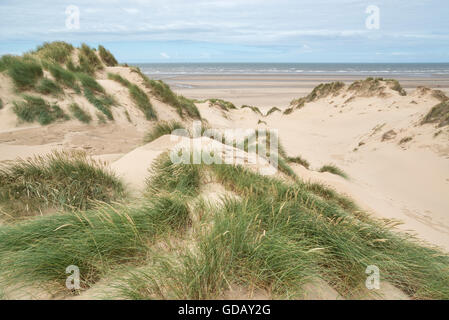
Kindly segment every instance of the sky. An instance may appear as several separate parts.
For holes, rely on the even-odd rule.
[[[136,63],[141,62],[346,62],[449,62],[449,0],[289,0],[68,0],[0,0],[0,54],[20,54],[33,49],[44,41],[62,40],[77,45],[84,42],[92,46],[102,45],[111,50],[120,62]]]

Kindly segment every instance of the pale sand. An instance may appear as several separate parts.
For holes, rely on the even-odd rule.
[[[283,115],[277,112],[267,117],[260,116],[248,109],[236,110],[228,113],[204,103],[198,105],[202,114],[212,128],[246,128],[266,127],[257,123],[259,119],[265,121],[268,127],[279,130],[282,142],[291,156],[301,155],[311,163],[311,171],[298,166],[293,166],[299,176],[306,180],[319,181],[330,185],[354,198],[358,204],[378,217],[404,221],[401,230],[411,230],[420,238],[449,250],[449,159],[448,131],[446,127],[438,137],[432,137],[436,131],[433,125],[418,126],[418,122],[438,101],[429,95],[413,93],[413,86],[431,81],[441,88],[447,90],[447,79],[430,80],[422,79],[408,79],[405,86],[410,94],[403,98],[393,91],[390,97],[358,98],[350,102],[344,103],[349,96],[327,98],[311,103],[289,115]],[[82,149],[111,163],[134,189],[142,189],[151,161],[170,145],[163,146],[162,150],[147,150],[142,144],[143,133],[154,124],[143,119],[140,111],[135,108],[125,88],[107,78],[107,72],[115,72],[127,77],[144,89],[141,79],[127,68],[116,67],[105,69],[99,76],[100,82],[119,102],[119,107],[113,108],[115,124],[100,125],[95,121],[87,126],[74,120],[64,123],[41,127],[34,124],[17,124],[11,110],[13,96],[9,79],[2,79],[1,93],[5,106],[0,112],[0,161],[46,153],[54,149]],[[245,76],[225,84],[221,79],[203,78],[201,86],[193,89],[172,88],[190,98],[225,98],[236,103],[259,106],[263,111],[275,105],[285,110],[292,98],[297,98],[308,92],[321,79],[277,78],[264,79],[256,78],[248,82]],[[349,181],[328,173],[319,173],[314,170],[327,163],[333,163],[345,170],[351,176]],[[151,99],[161,120],[180,119],[175,110],[155,99]],[[69,95],[70,99],[58,101],[64,109],[74,100],[94,116],[97,110],[82,97]],[[394,139],[382,141],[382,135],[392,129],[398,134]],[[399,146],[400,139],[410,136],[414,139],[410,142]],[[192,84],[191,77],[170,80]],[[131,115],[131,124],[125,117],[125,109]],[[376,133],[375,127],[381,127]]]
[[[290,156],[300,155],[310,162],[312,170],[318,170],[323,164],[333,163],[348,173],[350,181],[329,173],[324,173],[308,170],[298,165],[293,168],[302,179],[325,183],[350,196],[364,209],[381,218],[402,220],[404,224],[399,226],[400,230],[409,230],[420,238],[449,250],[449,147],[448,142],[449,132],[446,127],[436,139],[433,134],[439,130],[432,125],[418,126],[420,119],[439,101],[428,95],[422,95],[416,92],[403,97],[392,91],[389,97],[358,98],[345,104],[349,95],[327,98],[311,103],[289,115],[283,115],[277,112],[267,117],[257,115],[248,109],[235,111],[229,114],[225,120],[219,117],[216,108],[210,108],[207,103],[201,104],[201,111],[214,127],[255,128],[259,119],[265,120],[270,128],[279,130],[281,140]],[[392,129],[398,134],[394,139],[382,141],[383,134]],[[400,145],[399,141],[406,137],[413,137],[412,141]],[[378,131],[373,129],[380,126]]]
[[[310,75],[274,74],[260,74],[258,75],[193,75],[171,76],[163,80],[170,84],[173,90],[190,98],[200,99],[209,98],[221,98],[232,102],[239,106],[245,104],[258,106],[265,111],[274,106],[282,108],[287,107],[291,100],[309,93],[313,88],[321,83],[332,81],[340,81],[349,84],[356,80],[367,78],[363,76]],[[407,91],[412,91],[418,86],[427,86],[436,89],[440,89],[449,94],[449,78],[445,77],[422,78],[410,77],[395,77]]]

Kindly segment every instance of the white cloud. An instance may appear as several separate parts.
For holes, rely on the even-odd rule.
[[[162,57],[165,59],[170,59],[170,57],[167,53],[163,52],[161,52],[160,55]]]

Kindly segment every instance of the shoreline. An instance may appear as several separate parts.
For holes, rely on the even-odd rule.
[[[370,76],[360,75],[356,76],[344,75],[305,75],[283,74],[233,74],[169,75],[163,76],[155,74],[148,74],[151,78],[160,79],[168,83],[176,93],[181,94],[189,98],[200,100],[210,98],[218,98],[227,100],[239,106],[244,105],[256,105],[264,110],[275,106],[281,108],[287,108],[292,100],[308,94],[315,87],[321,83],[336,81],[342,81],[347,85],[357,80],[363,80]],[[449,75],[445,76],[431,77],[394,77],[409,94],[418,87],[423,86],[441,90],[449,95]],[[390,78],[390,74],[384,78]]]

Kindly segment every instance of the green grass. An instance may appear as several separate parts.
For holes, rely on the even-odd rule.
[[[281,112],[281,111],[280,109],[276,107],[272,107],[266,114],[265,116],[269,116],[271,114],[275,112]]]
[[[69,108],[75,118],[76,118],[80,121],[87,124],[91,122],[92,120],[92,118],[89,113],[88,113],[84,110],[76,103],[72,103]]]
[[[92,207],[94,201],[110,202],[120,200],[124,195],[124,187],[118,178],[107,169],[104,164],[98,161],[91,160],[86,154],[78,152],[67,153],[55,152],[44,156],[40,156],[24,160],[19,160],[6,165],[2,165],[0,169],[0,177],[2,181],[0,188],[0,203],[11,216],[25,216],[38,214],[47,209],[80,209],[84,210]]]
[[[215,105],[226,111],[228,111],[231,109],[237,109],[235,105],[231,102],[220,99],[208,99],[210,107]]]
[[[41,59],[50,61],[54,63],[63,64],[67,62],[70,58],[70,56],[74,48],[71,44],[66,43],[62,41],[57,41],[53,42],[46,42],[38,47],[32,54],[36,55]]]
[[[134,68],[133,71],[139,74],[142,78],[147,88],[151,89],[152,93],[159,99],[163,102],[168,104],[176,109],[178,114],[182,117],[186,115],[194,119],[201,119],[200,113],[193,100],[188,99],[180,95],[175,94],[166,83],[161,80],[152,80],[142,73],[139,68]]]
[[[371,96],[382,93],[383,88],[385,83],[390,89],[398,92],[402,96],[406,96],[406,91],[403,89],[398,81],[394,79],[386,79],[379,77],[375,78],[369,77],[364,80],[359,80],[352,83],[348,88],[349,91],[355,91],[360,94],[367,96]]]
[[[198,196],[201,183],[201,165],[189,164],[174,164],[171,160],[168,153],[165,153],[158,157],[153,163],[150,169],[151,176],[146,181],[146,190],[150,195],[157,194],[161,192],[173,194],[180,194],[185,197]]]
[[[294,110],[294,108],[292,107],[285,109],[283,113],[284,114],[286,115],[291,114]]]
[[[88,88],[94,92],[103,93],[105,92],[104,88],[92,77],[84,73],[77,73],[76,76],[79,80],[84,88]]]
[[[102,63],[96,54],[94,50],[87,45],[83,43],[79,49],[78,55],[79,61],[79,68],[77,68],[77,70],[87,74],[93,75],[97,70],[99,70],[103,69],[103,65]]]
[[[322,279],[346,298],[356,297],[364,289],[367,265],[375,265],[380,269],[382,280],[391,283],[414,299],[449,299],[449,256],[436,249],[422,244],[410,236],[390,231],[388,223],[374,220],[362,212],[349,200],[322,185],[297,182],[284,182],[278,179],[257,174],[240,166],[224,165],[173,165],[166,152],[152,165],[152,175],[147,181],[147,193],[140,204],[105,206],[82,212],[40,217],[21,223],[0,227],[0,273],[3,287],[25,282],[37,282],[42,285],[55,283],[63,286],[66,278],[65,267],[76,264],[80,269],[82,287],[87,288],[104,277],[116,274],[115,270],[123,270],[125,275],[110,285],[119,294],[115,297],[137,299],[222,299],[232,284],[253,290],[263,290],[273,298],[302,298],[304,291],[303,285],[315,279]],[[220,202],[211,204],[197,199],[205,179],[210,182],[219,183],[237,196],[221,198]]]
[[[103,47],[104,46],[100,45],[98,47],[98,51],[101,58],[104,64],[108,66],[117,66],[118,64],[117,60],[115,58],[111,52]]]
[[[157,195],[139,205],[127,205],[105,206],[88,211],[37,218],[27,222],[9,226],[0,227],[0,254],[2,261],[0,269],[3,285],[16,281],[35,283],[45,286],[64,288],[67,275],[65,271],[68,266],[75,265],[80,268],[81,286],[84,290],[99,280],[101,276],[116,266],[126,264],[138,264],[144,261],[149,248],[156,240],[169,234],[182,232],[189,223],[188,209],[184,201],[181,197],[173,195]]]
[[[350,295],[352,289],[363,285],[365,277],[364,270],[367,265],[376,265],[382,270],[383,278],[413,297],[420,299],[435,298],[449,299],[449,290],[447,284],[449,280],[446,276],[449,266],[449,257],[436,249],[421,245],[409,236],[392,232],[385,226],[362,215],[352,212],[353,206],[348,207],[348,202],[330,201],[323,196],[323,187],[315,188],[302,184],[290,187],[274,179],[259,176],[244,169],[227,166],[214,166],[213,168],[219,179],[228,188],[244,196],[254,198],[258,215],[275,221],[277,226],[280,222],[276,219],[282,219],[292,227],[290,234],[299,239],[309,239],[314,243],[313,248],[321,248],[318,262],[322,269],[319,275],[344,295]],[[262,204],[268,201],[268,205]],[[268,230],[262,225],[264,230]]]
[[[440,127],[441,127],[449,125],[449,100],[446,100],[434,106],[425,116],[421,122],[421,124],[432,123],[437,123],[439,128]]]
[[[301,165],[308,169],[310,165],[308,161],[304,159],[300,156],[295,156],[297,157],[287,157],[287,161],[291,163],[296,163]]]
[[[56,96],[57,96],[63,93],[63,91],[61,87],[52,80],[47,78],[42,78],[36,86],[35,89],[38,92],[46,95],[50,94]]]
[[[343,82],[337,81],[338,82],[322,83],[317,86],[306,96],[298,99],[292,100],[290,104],[293,112],[293,107],[298,109],[303,107],[306,103],[315,101],[332,95],[334,96],[338,94],[345,86]],[[284,114],[288,114],[292,112],[286,113],[288,109],[284,111]]]
[[[108,120],[114,120],[114,119],[110,106],[112,103],[112,101],[103,99],[96,97],[94,93],[90,88],[86,87],[84,87],[84,95],[89,102],[107,117]]]
[[[241,109],[246,108],[248,108],[254,112],[258,114],[263,115],[259,108],[254,106],[244,105],[243,106],[242,104]]]
[[[0,72],[4,72],[6,70],[13,64],[17,62],[17,61],[21,59],[20,57],[11,55],[4,55],[0,57]]]
[[[0,110],[3,109],[4,105],[3,106],[3,101],[0,97]]]
[[[73,89],[76,93],[80,93],[81,91],[79,86],[77,83],[77,78],[74,72],[67,70],[60,66],[56,64],[44,64],[44,66],[51,74],[55,79],[57,81],[68,87]]]
[[[348,175],[342,170],[334,165],[330,164],[329,165],[325,165],[320,168],[319,171],[320,172],[328,172],[333,174],[338,175],[346,179],[348,179]]]
[[[147,120],[157,120],[157,115],[153,107],[147,94],[136,85],[132,83],[118,74],[109,73],[108,78],[118,82],[127,87],[129,91],[130,96],[139,109],[143,112]]]
[[[12,79],[17,89],[21,91],[33,88],[37,82],[43,75],[43,71],[41,66],[37,61],[21,58],[15,58],[8,62],[8,74]]]
[[[24,101],[18,102],[13,102],[13,112],[17,115],[20,120],[27,122],[33,122],[37,121],[42,125],[47,125],[55,121],[60,120],[68,120],[68,117],[62,109],[57,105],[51,105],[42,98],[28,95],[23,95]]]
[[[167,253],[153,251],[145,267],[132,270],[114,288],[119,289],[120,298],[143,299],[221,299],[231,285],[238,285],[249,290],[264,290],[276,298],[301,298],[304,292],[303,285],[314,279],[323,279],[345,298],[357,297],[358,292],[363,292],[366,278],[365,270],[368,265],[377,265],[381,271],[382,280],[389,282],[415,299],[449,299],[449,257],[436,249],[424,246],[409,236],[390,231],[387,225],[370,219],[367,215],[360,214],[352,203],[322,186],[299,183],[293,185],[284,183],[277,179],[261,176],[241,167],[226,165],[202,166],[201,170],[208,171],[229,190],[235,192],[240,198],[224,198],[221,206],[203,204],[197,205],[194,209],[201,218],[198,225],[194,248],[174,247]],[[163,173],[166,180],[155,186],[158,190],[168,184],[177,187],[176,180],[185,178],[184,174],[193,169],[185,167]],[[162,171],[171,166],[164,164]]]
[[[138,107],[144,114],[147,120],[157,120],[157,115],[146,93],[142,90],[136,85],[131,85],[129,88],[129,92],[131,97]]]
[[[176,121],[172,121],[168,122],[164,121],[160,121],[155,124],[155,126],[146,133],[144,138],[144,142],[147,143],[151,142],[164,135],[171,134],[175,130],[179,129],[183,129],[185,130],[184,126],[180,123]]]

